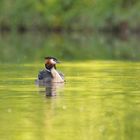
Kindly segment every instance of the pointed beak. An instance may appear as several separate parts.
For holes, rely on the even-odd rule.
[[[56,63],[62,63],[60,61],[56,60]]]

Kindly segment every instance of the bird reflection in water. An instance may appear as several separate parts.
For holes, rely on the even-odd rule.
[[[58,83],[50,82],[45,84],[39,83],[37,84],[39,88],[39,93],[42,93],[46,95],[46,97],[53,97],[59,94],[59,92],[63,89],[64,85],[64,83]]]

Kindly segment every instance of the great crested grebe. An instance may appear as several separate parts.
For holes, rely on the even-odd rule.
[[[64,82],[64,76],[60,71],[59,73],[56,69],[56,64],[60,62],[54,57],[50,56],[49,57],[45,57],[45,69],[41,70],[38,75],[38,80],[44,82],[44,83],[53,82],[57,83],[58,81],[58,83],[62,82],[60,83]]]

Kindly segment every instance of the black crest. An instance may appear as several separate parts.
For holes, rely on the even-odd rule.
[[[46,59],[53,59],[57,61],[58,61],[57,58],[50,56],[43,58]]]
[[[47,59],[53,59],[56,63],[60,63],[57,58],[50,56],[44,58]]]

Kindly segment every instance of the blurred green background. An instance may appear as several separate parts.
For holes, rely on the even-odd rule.
[[[105,0],[107,1],[101,0],[13,0],[15,1],[9,0],[0,0],[0,25],[2,29],[16,30],[17,29],[22,30],[26,29],[31,30],[39,30],[43,29],[48,30],[52,29],[53,30],[83,30],[90,29],[95,30],[101,28],[111,28],[110,25],[114,28],[118,27],[123,28],[124,26],[128,26],[132,29],[139,28],[140,19],[140,15],[139,11],[140,7],[140,0]]]
[[[88,60],[95,59],[136,60],[140,60],[139,52],[140,52],[139,46],[140,16],[140,0],[97,0],[52,0],[0,0],[0,49],[1,47],[0,56],[0,62],[16,62],[14,63],[29,61],[29,62],[36,61],[41,61],[45,55],[52,55],[64,60]]]
[[[15,34],[2,35],[0,39],[0,45],[1,49],[0,54],[0,62],[3,63],[34,63],[38,62],[39,63],[43,63],[44,59],[44,56],[54,56],[58,58],[63,61],[73,61],[94,60],[123,60],[136,61],[140,60],[140,46],[139,48],[140,41],[138,37],[139,36],[130,36],[127,40],[123,40],[114,36],[103,34],[89,34],[87,35],[74,32],[75,33],[67,34],[69,33],[64,34],[48,33],[50,34],[35,33]]]
[[[139,9],[140,9],[140,0],[97,0],[99,1],[91,0],[0,0],[0,47],[1,48],[0,55],[0,62],[21,62],[28,61],[30,62],[35,61],[42,60],[44,56],[48,55],[52,55],[60,58],[66,60],[96,59],[135,60],[140,60],[139,51],[139,47],[140,15]]]

